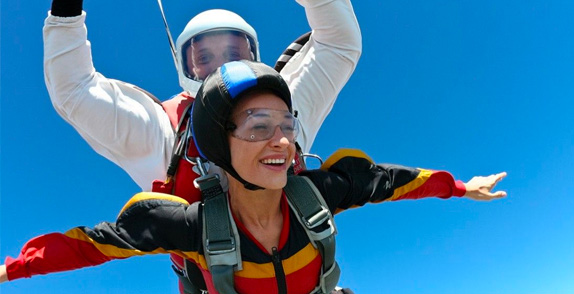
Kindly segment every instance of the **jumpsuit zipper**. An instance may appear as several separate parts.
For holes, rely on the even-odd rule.
[[[281,294],[287,294],[287,290],[286,279],[284,271],[280,257],[276,247],[272,247],[272,259],[278,286],[278,293]]]

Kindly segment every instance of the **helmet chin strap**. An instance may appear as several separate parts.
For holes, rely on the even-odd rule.
[[[176,55],[175,44],[171,35],[170,31],[165,15],[163,7],[161,0],[156,1],[158,2],[159,7],[163,20],[167,35],[172,55],[176,69],[177,71],[178,65],[177,59]]]
[[[259,186],[248,182],[239,176],[237,172],[234,169],[232,174],[228,172],[228,175],[232,176],[236,179],[241,183],[243,184],[244,188],[254,191],[259,190],[264,190],[265,188]]]
[[[258,186],[248,182],[244,182],[244,186],[246,189],[255,191],[256,190],[264,190],[265,188]]]
[[[244,188],[254,191],[257,190],[264,190],[265,188],[259,186],[246,181],[241,177],[231,165],[229,165],[230,170],[228,170],[224,167],[220,166],[225,172],[228,176],[230,176],[234,178],[238,181],[243,184]]]

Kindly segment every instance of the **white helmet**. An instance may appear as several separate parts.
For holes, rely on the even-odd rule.
[[[255,61],[260,61],[259,46],[256,32],[245,20],[238,15],[230,11],[219,9],[215,9],[202,12],[191,19],[177,39],[176,44],[177,69],[180,85],[184,90],[195,96],[202,82],[194,76],[193,72],[190,72],[187,67],[187,62],[186,49],[190,46],[192,38],[201,34],[220,31],[229,31],[242,33],[247,37]]]

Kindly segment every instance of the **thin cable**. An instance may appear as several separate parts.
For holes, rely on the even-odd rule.
[[[178,65],[176,54],[175,45],[173,41],[167,21],[165,15],[163,7],[161,0],[157,0],[163,20],[171,50],[172,55],[176,69],[177,71]]]

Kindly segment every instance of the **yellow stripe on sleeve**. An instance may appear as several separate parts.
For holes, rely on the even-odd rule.
[[[420,172],[418,176],[407,184],[396,189],[391,197],[384,201],[393,201],[410,192],[413,191],[421,186],[429,179],[433,172],[434,171],[423,169],[418,169]]]
[[[138,255],[152,254],[167,253],[167,251],[163,249],[157,249],[153,251],[148,252],[144,252],[136,249],[127,249],[119,248],[113,245],[107,244],[101,244],[95,241],[87,235],[86,235],[82,229],[78,228],[73,229],[65,233],[66,236],[74,239],[90,243],[98,249],[102,253],[107,256],[115,258],[125,258]]]
[[[357,149],[341,148],[336,151],[321,165],[320,169],[323,170],[327,170],[333,165],[340,160],[345,157],[351,157],[362,158],[366,159],[372,163],[374,163],[374,162],[366,153],[361,150]]]
[[[90,243],[106,256],[114,258],[129,258],[127,257],[155,254],[160,254],[173,253],[188,259],[192,259],[204,269],[207,269],[207,265],[205,257],[194,251],[186,252],[178,250],[166,250],[161,248],[151,251],[143,251],[136,249],[127,249],[119,248],[113,245],[107,244],[101,244],[90,238],[81,228],[75,228],[64,233],[66,236],[73,239]]]
[[[177,196],[162,193],[152,192],[140,192],[132,197],[124,206],[121,210],[119,214],[120,215],[129,207],[134,204],[140,201],[148,200],[152,199],[165,200],[181,203],[186,205],[190,204],[184,199]]]

